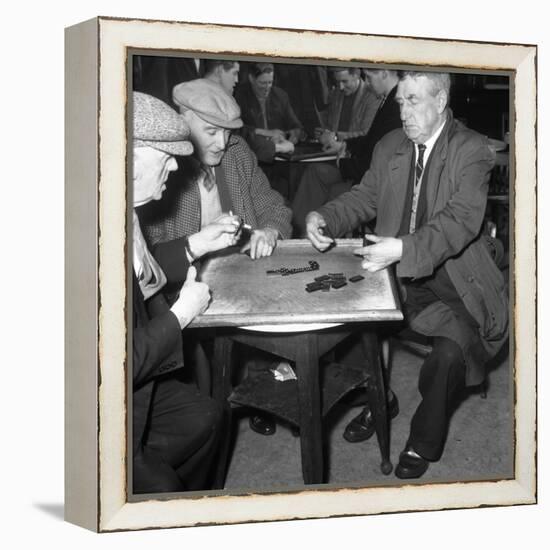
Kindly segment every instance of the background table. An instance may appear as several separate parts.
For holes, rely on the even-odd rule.
[[[290,154],[277,153],[274,158],[274,165],[261,165],[268,177],[274,172],[278,174],[283,174],[287,182],[287,186],[286,190],[278,189],[291,203],[299,186],[304,172],[308,165],[312,163],[329,163],[334,164],[337,158],[336,154],[322,151],[322,145],[317,142],[303,142],[296,144],[294,153]]]
[[[385,385],[381,369],[377,338],[372,321],[400,321],[403,317],[399,308],[395,284],[390,269],[373,274],[361,270],[361,258],[353,255],[352,251],[361,245],[361,241],[342,239],[328,252],[320,253],[306,240],[281,241],[271,257],[254,260],[245,255],[230,251],[207,260],[200,271],[201,280],[209,284],[212,292],[212,302],[208,310],[192,323],[191,327],[216,327],[215,351],[213,379],[213,396],[223,402],[231,396],[231,357],[233,341],[237,341],[274,354],[295,362],[298,380],[293,387],[293,394],[285,402],[286,411],[281,409],[282,404],[273,391],[273,403],[264,403],[256,390],[256,400],[249,399],[248,404],[269,410],[299,426],[300,432],[303,476],[305,483],[321,483],[323,479],[322,416],[345,391],[342,379],[322,396],[319,380],[319,358],[355,330],[361,330],[366,360],[363,373],[371,379],[368,390],[382,456],[382,469],[385,474],[390,472]],[[348,284],[340,289],[307,293],[304,286],[319,275],[339,272],[346,274]],[[320,270],[285,276],[265,274],[267,270],[307,266],[310,259],[319,263]],[[267,334],[262,332],[242,331],[243,327],[280,326],[282,332]],[[345,326],[310,331],[307,326],[312,323],[337,323]],[[304,331],[284,331],[287,324],[302,325]],[[349,277],[362,274],[364,279],[356,283],[349,282]],[[350,377],[352,387],[364,379]],[[237,392],[234,400],[242,404],[243,396]],[[224,471],[226,457],[222,457],[221,464]],[[228,443],[226,440],[223,453],[227,453]]]

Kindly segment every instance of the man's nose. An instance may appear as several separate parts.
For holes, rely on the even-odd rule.
[[[221,150],[225,149],[226,144],[227,142],[227,138],[225,134],[225,132],[218,132],[215,142],[217,147]]]
[[[344,83],[340,82],[339,82],[338,86],[340,91],[342,91],[344,88]]]

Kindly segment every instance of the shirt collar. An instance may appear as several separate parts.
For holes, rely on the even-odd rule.
[[[447,119],[445,118],[443,122],[433,135],[424,143],[426,147],[424,154],[424,164],[425,164],[430,155],[432,150],[444,127]],[[418,144],[415,144],[415,151],[418,158]]]

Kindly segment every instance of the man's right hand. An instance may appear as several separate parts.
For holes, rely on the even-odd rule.
[[[210,299],[210,290],[206,283],[196,281],[197,272],[195,267],[191,266],[188,270],[186,280],[175,303],[172,305],[171,310],[177,317],[181,329],[188,325],[196,316],[204,312],[208,307]]]
[[[208,253],[223,249],[236,244],[238,240],[237,231],[239,224],[239,219],[237,215],[223,214],[206,226],[199,232],[192,235],[188,238],[189,247],[195,258],[197,259]]]
[[[273,142],[277,144],[282,142],[286,140],[286,133],[283,131],[279,129],[273,129],[268,131]]]
[[[322,135],[325,130],[325,129],[320,127],[316,127],[314,130],[314,135],[315,139],[319,139],[321,135]]]
[[[314,247],[321,251],[328,249],[334,241],[333,239],[325,235],[323,231],[327,224],[323,217],[318,212],[312,211],[306,217],[306,230],[308,239],[309,239]]]
[[[286,153],[291,154],[294,152],[295,148],[293,143],[287,140],[285,140],[275,144],[275,151],[278,153]]]

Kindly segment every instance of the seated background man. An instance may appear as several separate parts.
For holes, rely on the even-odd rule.
[[[329,97],[328,107],[322,115],[324,122],[324,127],[316,129],[315,136],[324,146],[329,146],[335,141],[345,139],[366,133],[369,129],[379,106],[380,101],[361,78],[359,68],[331,67],[330,73],[336,84]]]
[[[244,245],[243,250],[249,250],[252,260],[271,255],[279,238],[289,238],[291,233],[291,210],[285,206],[282,196],[271,188],[254,155],[242,137],[230,133],[242,125],[239,106],[220,86],[208,80],[198,79],[174,87],[174,99],[190,129],[190,137],[195,149],[193,156],[186,157],[182,171],[176,173],[181,179],[142,217],[144,232],[152,246],[153,253],[161,266],[175,282],[184,278],[181,268],[183,260],[197,258],[205,253],[200,234],[203,227],[230,210],[253,228],[249,242]],[[264,422],[264,416],[257,415],[252,422],[252,427],[261,433],[274,433],[274,422]],[[265,369],[265,364],[255,362],[249,376]]]
[[[404,128],[388,133],[376,147],[370,167],[359,185],[309,215],[306,220],[308,236],[317,249],[326,249],[333,241],[319,231],[327,225],[332,235],[340,235],[376,217],[376,236],[366,236],[374,244],[356,250],[364,257],[362,267],[370,271],[378,271],[394,264],[404,297],[403,307],[407,324],[416,333],[432,338],[434,348],[421,367],[418,385],[422,398],[411,420],[410,432],[394,474],[400,478],[418,478],[424,474],[430,462],[439,460],[443,450],[450,418],[458,395],[465,386],[478,385],[484,380],[486,362],[497,353],[508,338],[508,299],[503,276],[495,264],[485,240],[480,233],[485,212],[489,175],[494,162],[494,153],[489,149],[487,139],[456,121],[448,107],[450,91],[450,76],[443,73],[404,72],[400,77],[396,96]]]
[[[364,71],[368,84],[381,102],[368,131],[365,135],[332,142],[324,148],[329,152],[337,153],[339,157],[338,164],[320,163],[308,166],[303,175],[292,204],[294,226],[296,237],[306,237],[305,219],[306,215],[349,189],[359,182],[369,167],[374,149],[379,140],[390,131],[401,127],[399,108],[395,100],[398,79],[396,71],[380,69],[369,69]]]
[[[133,226],[133,488],[135,493],[150,493],[208,489],[208,473],[216,451],[222,412],[216,402],[200,394],[196,387],[181,382],[176,376],[183,365],[182,330],[198,315],[208,307],[210,295],[207,285],[196,281],[196,270],[183,258],[182,270],[187,275],[177,299],[170,308],[161,292],[167,281],[166,276],[147,248],[137,215],[134,210]],[[188,155],[193,151],[190,142],[186,141],[189,131],[182,117],[161,101],[151,96],[137,92],[133,94],[134,158],[134,185],[133,202],[136,209],[151,201],[160,199],[169,173],[178,167],[173,155]],[[215,249],[234,244],[236,220],[228,220],[212,231],[208,248]]]
[[[244,136],[261,163],[272,163],[276,152],[292,152],[302,133],[303,127],[293,110],[287,93],[279,87],[273,85],[274,77],[274,65],[270,63],[253,63],[248,66],[248,78],[236,91],[235,97],[239,105],[244,126]]]
[[[302,123],[298,119],[292,107],[287,93],[279,87],[273,85],[274,77],[274,65],[270,63],[250,63],[247,68],[247,79],[236,91],[235,97],[240,107],[244,126],[242,133],[256,156],[272,187],[287,198],[289,194],[289,174],[287,165],[275,162],[274,158],[277,153],[293,153],[294,145],[299,141],[303,131]]]
[[[239,73],[240,67],[239,62],[234,61],[214,60],[208,59],[204,61],[205,73],[203,78],[211,80],[222,87],[229,95],[233,95],[235,86],[236,86],[239,80]]]

